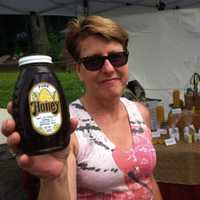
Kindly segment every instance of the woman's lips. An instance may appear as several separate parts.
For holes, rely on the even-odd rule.
[[[117,87],[120,81],[120,79],[118,78],[113,78],[109,79],[106,79],[101,81],[100,84],[101,86],[106,88]]]
[[[109,83],[114,82],[120,79],[118,78],[112,78],[110,79],[106,79],[99,82],[104,83]]]

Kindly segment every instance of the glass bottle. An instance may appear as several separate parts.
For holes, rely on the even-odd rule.
[[[19,61],[20,73],[15,86],[13,97],[13,116],[16,122],[16,130],[20,133],[21,137],[20,148],[22,152],[30,155],[34,155],[46,153],[62,149],[68,145],[70,138],[69,128],[70,126],[70,120],[67,102],[65,98],[63,89],[55,74],[52,69],[52,61],[51,57],[44,55],[34,55],[30,56],[22,57]]]
[[[163,123],[164,123],[165,119],[164,113],[165,115],[164,110],[164,105],[162,103],[158,103],[158,105],[156,107],[156,114],[158,123],[158,127],[161,128]]]
[[[181,104],[180,106],[181,99],[180,101],[180,91],[178,89],[174,89],[176,90],[173,90],[173,108],[180,108]]]

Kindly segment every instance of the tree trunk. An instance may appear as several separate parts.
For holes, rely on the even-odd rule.
[[[44,17],[42,16],[40,16],[35,13],[31,13],[30,15],[31,23],[31,29],[32,39],[33,53],[46,54],[48,54],[49,46],[48,38],[45,24]]]

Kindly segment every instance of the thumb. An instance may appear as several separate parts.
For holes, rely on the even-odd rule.
[[[70,121],[70,131],[71,133],[74,132],[78,124],[78,119],[76,118],[71,118]]]

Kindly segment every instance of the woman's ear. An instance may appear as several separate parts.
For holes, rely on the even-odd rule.
[[[75,69],[76,73],[80,73],[80,65],[82,64],[76,63],[74,67],[75,67]]]
[[[75,70],[80,80],[81,82],[82,80],[80,73],[81,65],[82,64],[77,63],[75,65]]]

